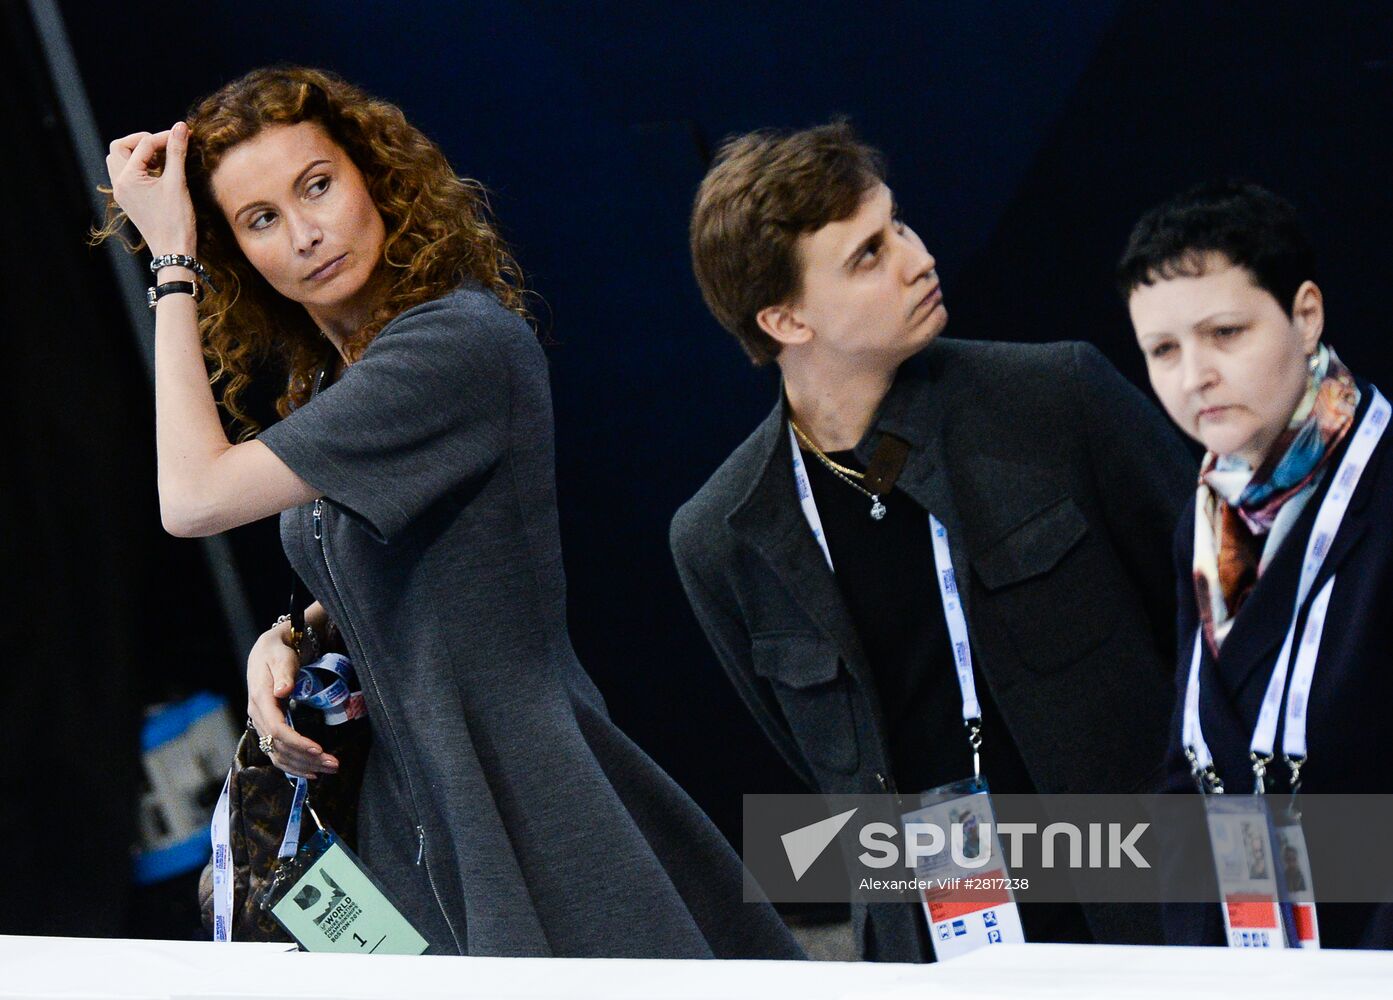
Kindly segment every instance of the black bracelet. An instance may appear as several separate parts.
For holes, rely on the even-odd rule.
[[[147,289],[147,305],[153,311],[156,307],[158,300],[169,294],[186,294],[193,295],[197,303],[202,300],[201,288],[191,281],[169,281]]]
[[[210,278],[206,269],[197,259],[191,256],[182,254],[165,254],[154,258],[151,262],[150,267],[152,274],[158,276],[158,272],[164,267],[175,266],[185,268],[192,271],[212,291],[217,292],[216,287]]]

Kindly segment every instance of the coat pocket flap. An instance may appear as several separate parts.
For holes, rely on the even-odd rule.
[[[800,689],[830,682],[837,677],[840,661],[839,651],[834,643],[818,635],[793,633],[754,635],[752,642],[753,667],[756,674],[794,688]]]
[[[1012,529],[974,561],[974,567],[983,584],[991,591],[1050,572],[1086,534],[1088,530],[1087,521],[1070,496],[1064,496],[1032,515]]]

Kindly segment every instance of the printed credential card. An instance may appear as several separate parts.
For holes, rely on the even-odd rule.
[[[427,949],[427,943],[377,887],[342,846],[336,840],[328,846],[272,908],[271,912],[307,952],[420,955]]]

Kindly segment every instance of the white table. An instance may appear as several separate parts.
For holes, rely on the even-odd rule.
[[[884,1000],[1099,997],[1192,1000],[1203,997],[1309,998],[1393,996],[1393,953],[1319,952],[1285,953],[1230,952],[1225,950],[1061,945],[994,946],[942,965],[926,966],[856,963],[538,959],[306,955],[275,945],[0,936],[0,998],[113,998],[355,1000],[374,998],[604,998],[608,1000],[695,1000],[699,998],[765,998]]]

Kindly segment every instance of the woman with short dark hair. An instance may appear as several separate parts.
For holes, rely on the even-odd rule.
[[[1388,611],[1393,602],[1393,463],[1390,459],[1389,406],[1373,385],[1355,376],[1323,341],[1325,312],[1310,246],[1289,203],[1253,184],[1221,183],[1198,187],[1150,211],[1136,224],[1119,267],[1119,281],[1156,394],[1177,426],[1205,448],[1194,501],[1176,532],[1180,652],[1167,788],[1204,791],[1357,792],[1388,791],[1386,708],[1393,696],[1393,638]],[[1388,906],[1320,906],[1302,924],[1303,941],[1318,935],[1323,946],[1393,947],[1393,913]],[[1171,943],[1218,943],[1220,909],[1211,907],[1204,921],[1167,920]],[[1283,839],[1283,864],[1300,854]]]

